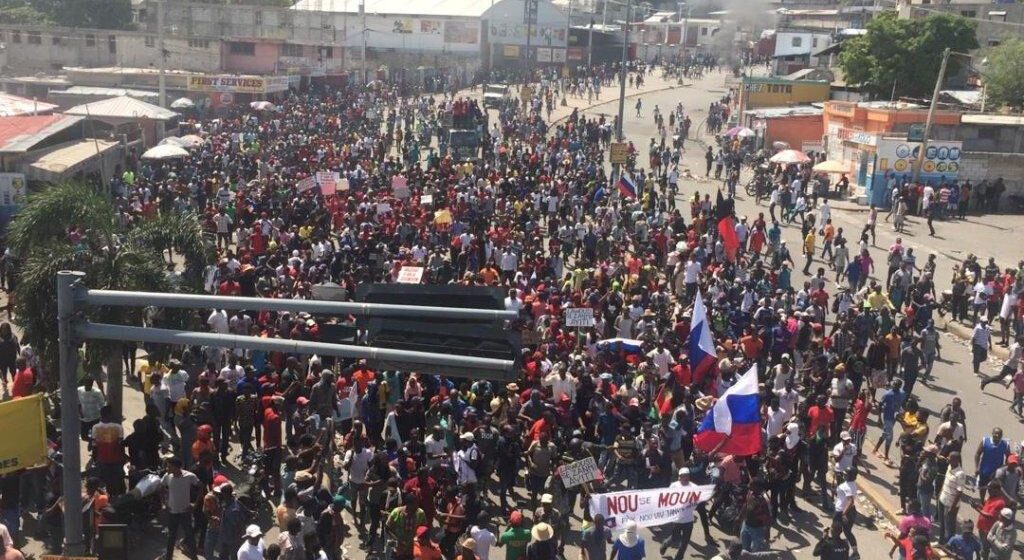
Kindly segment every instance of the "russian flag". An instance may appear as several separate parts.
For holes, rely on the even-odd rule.
[[[758,387],[757,365],[754,365],[731,387],[719,398],[704,418],[693,439],[695,447],[707,453],[714,451],[737,456],[748,456],[758,454],[762,448],[760,402]]]
[[[618,183],[619,192],[623,198],[637,198],[638,194],[637,186],[630,176],[626,173],[622,173],[619,178]]]
[[[693,379],[698,382],[716,367],[716,352],[705,308],[699,289],[695,297],[688,343],[688,350],[687,354]]]

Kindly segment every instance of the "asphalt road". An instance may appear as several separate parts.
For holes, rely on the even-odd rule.
[[[970,371],[970,353],[961,340],[944,334],[942,361],[935,366],[933,383],[921,384],[915,392],[925,407],[936,412],[956,394],[962,398],[968,414],[968,449],[972,449],[992,426],[1002,426],[1011,440],[1019,442],[1024,435],[1020,420],[1008,410],[1008,393],[993,385],[983,394],[978,387],[978,380]],[[1024,220],[1016,216],[971,217],[965,222],[937,223],[938,237],[928,237],[926,228],[912,219],[903,238],[923,258],[929,252],[937,252],[940,261],[937,286],[948,285],[950,266],[968,252],[995,256],[1000,263],[1008,264],[1018,260],[1015,244],[1006,242],[1024,228]],[[643,94],[643,114],[635,118],[634,99],[626,100],[625,135],[640,148],[645,160],[647,142],[658,133],[650,113],[656,104],[665,112],[681,101],[695,122],[693,130],[702,131],[708,105],[726,93],[725,74],[716,73],[684,86]],[[812,558],[811,551],[829,520],[818,504],[810,504],[800,499],[800,505],[806,512],[774,529],[771,548],[781,558]],[[864,520],[854,529],[863,558],[881,558],[888,554],[889,544],[882,537],[881,530],[887,523],[862,496],[857,504]],[[894,497],[895,472],[868,458],[864,482],[874,484]],[[163,535],[157,528],[133,542],[131,558],[156,558],[162,549]],[[865,213],[835,208],[832,213],[834,223],[845,228],[848,237],[859,231],[865,220]],[[136,386],[130,384],[125,392],[126,426],[144,412],[141,394]],[[714,193],[720,182],[683,179],[680,184],[680,208],[695,190]],[[703,143],[688,141],[684,161],[696,175],[704,171]],[[706,545],[702,531],[697,527],[687,558],[708,558],[719,551]],[[617,101],[610,96],[618,92],[605,88],[602,103],[584,110],[584,114],[615,113]],[[880,223],[878,230],[878,247],[873,253],[876,262],[884,262],[884,249],[894,241],[895,235]],[[736,205],[739,213],[753,216],[768,208],[756,206],[741,195]],[[354,536],[347,541],[347,557],[358,560],[367,557]],[[784,227],[784,237],[792,247],[799,248],[799,227]],[[644,529],[641,534],[648,540],[648,555],[656,558],[658,536]],[[674,86],[656,78],[649,80],[644,91]],[[586,105],[584,100],[570,100],[570,107],[556,109],[555,118],[566,114],[574,106]],[[38,542],[30,541],[24,551],[39,555],[43,550]],[[721,544],[733,538],[713,528],[712,534]],[[575,511],[570,524],[575,533],[579,528],[579,511]],[[570,559],[578,558],[578,549],[569,545],[565,556]],[[495,549],[490,558],[501,560],[504,556],[503,549]],[[874,439],[878,434],[878,427],[872,424],[867,438]],[[802,280],[799,268],[794,273],[794,283]],[[998,370],[998,363],[987,365],[990,372]],[[635,96],[642,91],[630,90],[628,94]],[[268,540],[276,537],[276,532],[271,531]]]

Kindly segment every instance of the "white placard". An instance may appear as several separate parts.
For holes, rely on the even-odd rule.
[[[571,488],[600,478],[601,473],[593,457],[587,457],[583,459],[560,467],[559,472],[563,485],[567,488]]]
[[[296,184],[297,192],[301,194],[316,187],[317,183],[315,176],[309,176],[301,180]]]
[[[424,267],[412,266],[404,266],[400,269],[397,281],[398,283],[415,284],[420,284],[424,273]]]
[[[433,204],[433,195],[422,195],[420,198],[420,203],[423,205],[428,205]]]
[[[592,327],[595,322],[593,309],[589,308],[567,308],[565,311],[565,325],[568,327]]]
[[[396,176],[392,178],[392,186],[393,196],[400,199],[404,199],[410,197],[410,190],[408,184],[407,178],[403,176]]]

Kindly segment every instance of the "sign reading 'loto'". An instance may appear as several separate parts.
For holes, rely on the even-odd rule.
[[[636,490],[594,495],[590,497],[590,506],[592,514],[601,513],[611,526],[620,526],[628,520],[634,520],[640,528],[671,523],[688,523],[693,521],[694,511],[698,504],[711,498],[714,491],[714,485],[703,485],[690,484],[683,486],[677,485],[667,488],[648,490]]]

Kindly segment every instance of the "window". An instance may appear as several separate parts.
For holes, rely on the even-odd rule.
[[[52,45],[61,45],[62,39],[61,41],[61,37],[55,35],[55,36],[52,37]]]
[[[1005,22],[1007,17],[1007,11],[989,11],[988,14],[990,20],[995,21]]]
[[[87,47],[94,47],[96,43],[96,40],[95,35],[91,34],[86,34],[85,39],[85,43]]]
[[[21,39],[21,35],[20,31],[15,30],[13,31],[12,32],[12,42],[15,43],[19,44],[23,41]]]
[[[812,37],[812,48],[817,48],[818,46],[818,38],[816,37]]]
[[[201,39],[189,39],[188,44],[189,47],[195,49],[208,49],[210,45],[209,44],[209,40]]]
[[[991,47],[995,47],[1000,45],[1002,41],[995,39],[989,39],[987,42],[987,46]]]
[[[244,42],[231,42],[229,48],[229,52],[234,55],[255,56],[255,47],[254,43]]]
[[[302,57],[304,49],[302,45],[291,44],[287,44],[287,43],[282,45],[281,55],[291,57]]]
[[[965,18],[975,18],[977,14],[976,10],[961,10],[960,15]]]
[[[328,46],[326,47],[321,47],[321,58],[334,58],[333,47]]]
[[[701,29],[701,35],[703,36],[707,36],[708,34],[709,29],[706,27],[702,28]]]
[[[792,40],[792,47],[801,47],[802,45],[802,37],[793,37]]]
[[[148,48],[154,48],[155,46],[155,38],[151,36],[147,36],[144,38],[145,42],[145,46]]]
[[[263,22],[262,11],[256,10],[254,13],[254,25],[258,26],[263,24]]]
[[[36,32],[29,32],[27,35],[27,40],[28,44],[41,45],[42,42],[40,33]]]
[[[113,54],[117,52],[116,39],[115,35],[108,35],[108,51]]]

